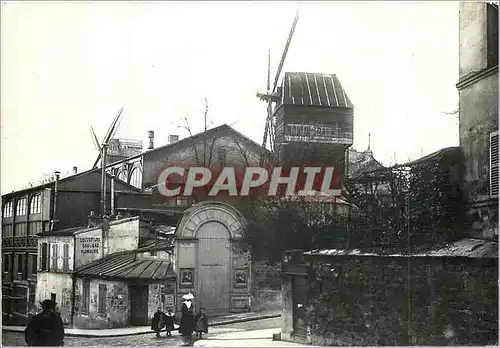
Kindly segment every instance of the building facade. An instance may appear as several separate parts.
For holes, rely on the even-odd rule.
[[[89,211],[100,211],[100,193],[101,174],[99,170],[90,170],[39,186],[2,195],[2,299],[4,319],[9,318],[10,324],[23,323],[35,310],[35,292],[38,263],[37,234],[52,229],[62,229],[86,224]],[[114,186],[116,190],[122,192],[137,193],[138,190],[127,184],[117,180]],[[111,188],[111,177],[108,177],[108,193]],[[110,193],[107,200],[110,202]]]
[[[498,6],[487,2],[461,2],[460,6],[459,23],[460,23],[459,80],[457,85],[460,100],[459,111],[459,126],[460,146],[464,152],[465,162],[465,192],[470,205],[471,223],[471,234],[494,237],[498,235],[498,181],[499,177],[498,168]]]

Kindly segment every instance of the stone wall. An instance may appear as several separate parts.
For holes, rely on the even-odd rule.
[[[264,261],[252,261],[252,288],[251,293],[252,297],[251,310],[276,309],[281,309],[282,303],[282,285],[280,269],[280,263],[270,264]]]
[[[405,257],[355,257],[337,256],[324,259],[312,258],[307,291],[308,300],[307,312],[310,331],[309,340],[314,345],[480,345],[493,344],[498,341],[498,259],[434,258],[411,258],[409,263]],[[284,333],[292,330],[284,323]]]
[[[57,309],[60,313],[64,323],[68,325],[71,321],[72,296],[72,290],[73,282],[70,274],[49,272],[39,272],[36,287],[36,292],[35,303],[37,312],[41,312],[41,307],[40,302],[47,299],[51,299],[51,294],[55,294],[56,297]]]
[[[104,329],[126,327],[129,325],[130,313],[130,306],[128,286],[126,283],[115,281],[109,281],[101,279],[90,280],[90,295],[89,312],[83,311],[82,292],[82,279],[77,279],[75,285],[75,304],[74,325],[76,328],[93,329]],[[106,313],[98,313],[99,289],[99,284],[105,284],[107,289],[106,300]]]

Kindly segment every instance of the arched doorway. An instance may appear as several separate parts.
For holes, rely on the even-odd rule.
[[[222,223],[215,221],[209,221],[200,226],[197,232],[196,236],[198,240],[198,265],[199,275],[197,304],[206,308],[207,314],[211,314],[219,312],[229,312],[229,305],[230,263],[231,255],[230,250],[231,246],[230,241],[230,234],[228,230]]]
[[[222,202],[211,201],[199,203],[187,209],[176,230],[175,269],[177,276],[177,310],[180,310],[183,295],[192,292],[195,297],[194,303],[197,308],[201,306],[205,307],[209,315],[222,314],[230,312],[240,312],[249,310],[251,282],[251,261],[248,253],[238,248],[237,241],[241,237],[243,229],[246,223],[240,212],[230,205]]]

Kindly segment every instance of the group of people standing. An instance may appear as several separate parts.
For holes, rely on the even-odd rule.
[[[208,333],[208,318],[203,307],[200,307],[196,315],[193,304],[194,296],[190,293],[183,296],[183,300],[181,311],[181,315],[179,329],[179,333],[186,339],[190,339],[194,331],[196,332],[198,340],[202,338],[203,333]],[[171,333],[174,329],[175,315],[170,309],[165,313],[163,313],[160,307],[158,310],[153,317],[152,322],[152,330],[156,332],[156,336],[160,337],[160,332],[164,327],[167,333],[167,337],[172,337]]]

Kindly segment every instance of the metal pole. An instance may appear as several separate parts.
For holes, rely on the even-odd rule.
[[[114,203],[115,197],[115,177],[116,176],[112,175],[111,182],[111,203],[110,201],[111,207],[111,216],[114,216],[115,214],[115,206],[114,208],[115,202]]]
[[[59,171],[55,171],[54,173],[55,177],[54,200],[53,205],[53,214],[51,226],[51,231],[55,229],[55,225],[57,216],[57,203],[58,189],[59,177],[60,173]]]
[[[106,202],[106,174],[107,154],[107,149],[108,145],[107,144],[103,144],[102,148],[103,150],[102,163],[102,199],[101,197],[102,206],[101,215],[103,216],[107,215]]]

